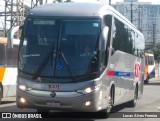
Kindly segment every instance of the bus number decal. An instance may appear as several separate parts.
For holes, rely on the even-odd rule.
[[[48,88],[50,89],[54,89],[52,88],[57,89],[59,90],[59,85],[53,84],[48,84]]]

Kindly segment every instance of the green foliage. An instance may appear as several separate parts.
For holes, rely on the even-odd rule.
[[[160,45],[158,45],[156,46],[150,50],[149,50],[145,52],[153,53],[155,57],[155,60],[160,61]]]
[[[160,49],[156,49],[158,48],[154,49],[153,48],[154,57],[155,55],[155,60],[158,60],[159,62],[160,58]]]

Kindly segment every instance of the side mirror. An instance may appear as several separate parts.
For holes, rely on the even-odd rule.
[[[108,37],[109,28],[106,26],[105,26],[102,31],[101,34],[99,44],[99,50],[105,51],[106,50],[106,46]]]
[[[110,47],[111,55],[113,55],[115,51],[115,49],[113,47],[111,49]]]
[[[21,26],[17,26],[9,30],[7,37],[7,44],[8,48],[13,48],[13,46],[14,34],[19,30],[23,28]]]

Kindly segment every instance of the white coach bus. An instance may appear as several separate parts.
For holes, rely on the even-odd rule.
[[[150,53],[145,53],[145,75],[144,73],[145,77],[144,75],[145,79],[144,77],[144,83],[147,84],[149,83],[149,79],[154,78],[155,78],[155,63],[154,54]]]
[[[18,66],[17,95],[17,106],[20,108],[34,108],[39,112],[43,111],[48,112],[51,110],[66,110],[90,112],[105,111],[109,112],[113,106],[127,102],[130,102],[131,106],[135,106],[137,99],[143,94],[144,72],[144,48],[145,48],[143,35],[129,21],[113,8],[111,6],[98,3],[55,3],[51,4],[42,5],[32,9],[27,16],[23,26],[21,26],[22,32],[19,49]],[[89,48],[90,54],[87,56],[81,56],[87,45]],[[12,29],[8,37],[10,40],[10,44],[12,45],[14,31],[16,30]]]
[[[14,48],[8,48],[7,45],[7,38],[2,38],[1,36],[0,41],[0,104],[3,97],[3,99],[10,97],[15,97],[16,95],[16,89],[17,73],[17,61],[18,51],[19,41],[18,39],[14,40],[13,47]]]

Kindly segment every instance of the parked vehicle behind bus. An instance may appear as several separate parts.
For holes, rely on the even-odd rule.
[[[149,79],[154,78],[155,78],[155,63],[154,54],[149,53],[145,53],[145,79],[144,83],[147,84],[149,83]]]
[[[16,96],[16,89],[17,73],[17,58],[18,50],[19,40],[14,40],[13,47],[14,48],[7,48],[7,38],[0,38],[0,103],[2,99],[3,98]]]
[[[142,33],[136,29],[136,27],[112,7],[108,5],[104,5],[100,3],[52,3],[54,4],[42,5],[31,10],[25,20],[24,24],[21,28],[22,32],[19,51],[18,66],[17,95],[17,106],[20,108],[35,108],[39,112],[43,111],[48,112],[51,110],[66,110],[90,112],[103,111],[109,112],[113,106],[127,102],[130,102],[131,106],[135,106],[137,99],[141,97],[143,92],[144,74],[144,38]],[[81,56],[85,49],[86,44],[91,52],[90,56]],[[15,29],[12,29],[8,37],[11,44]]]

